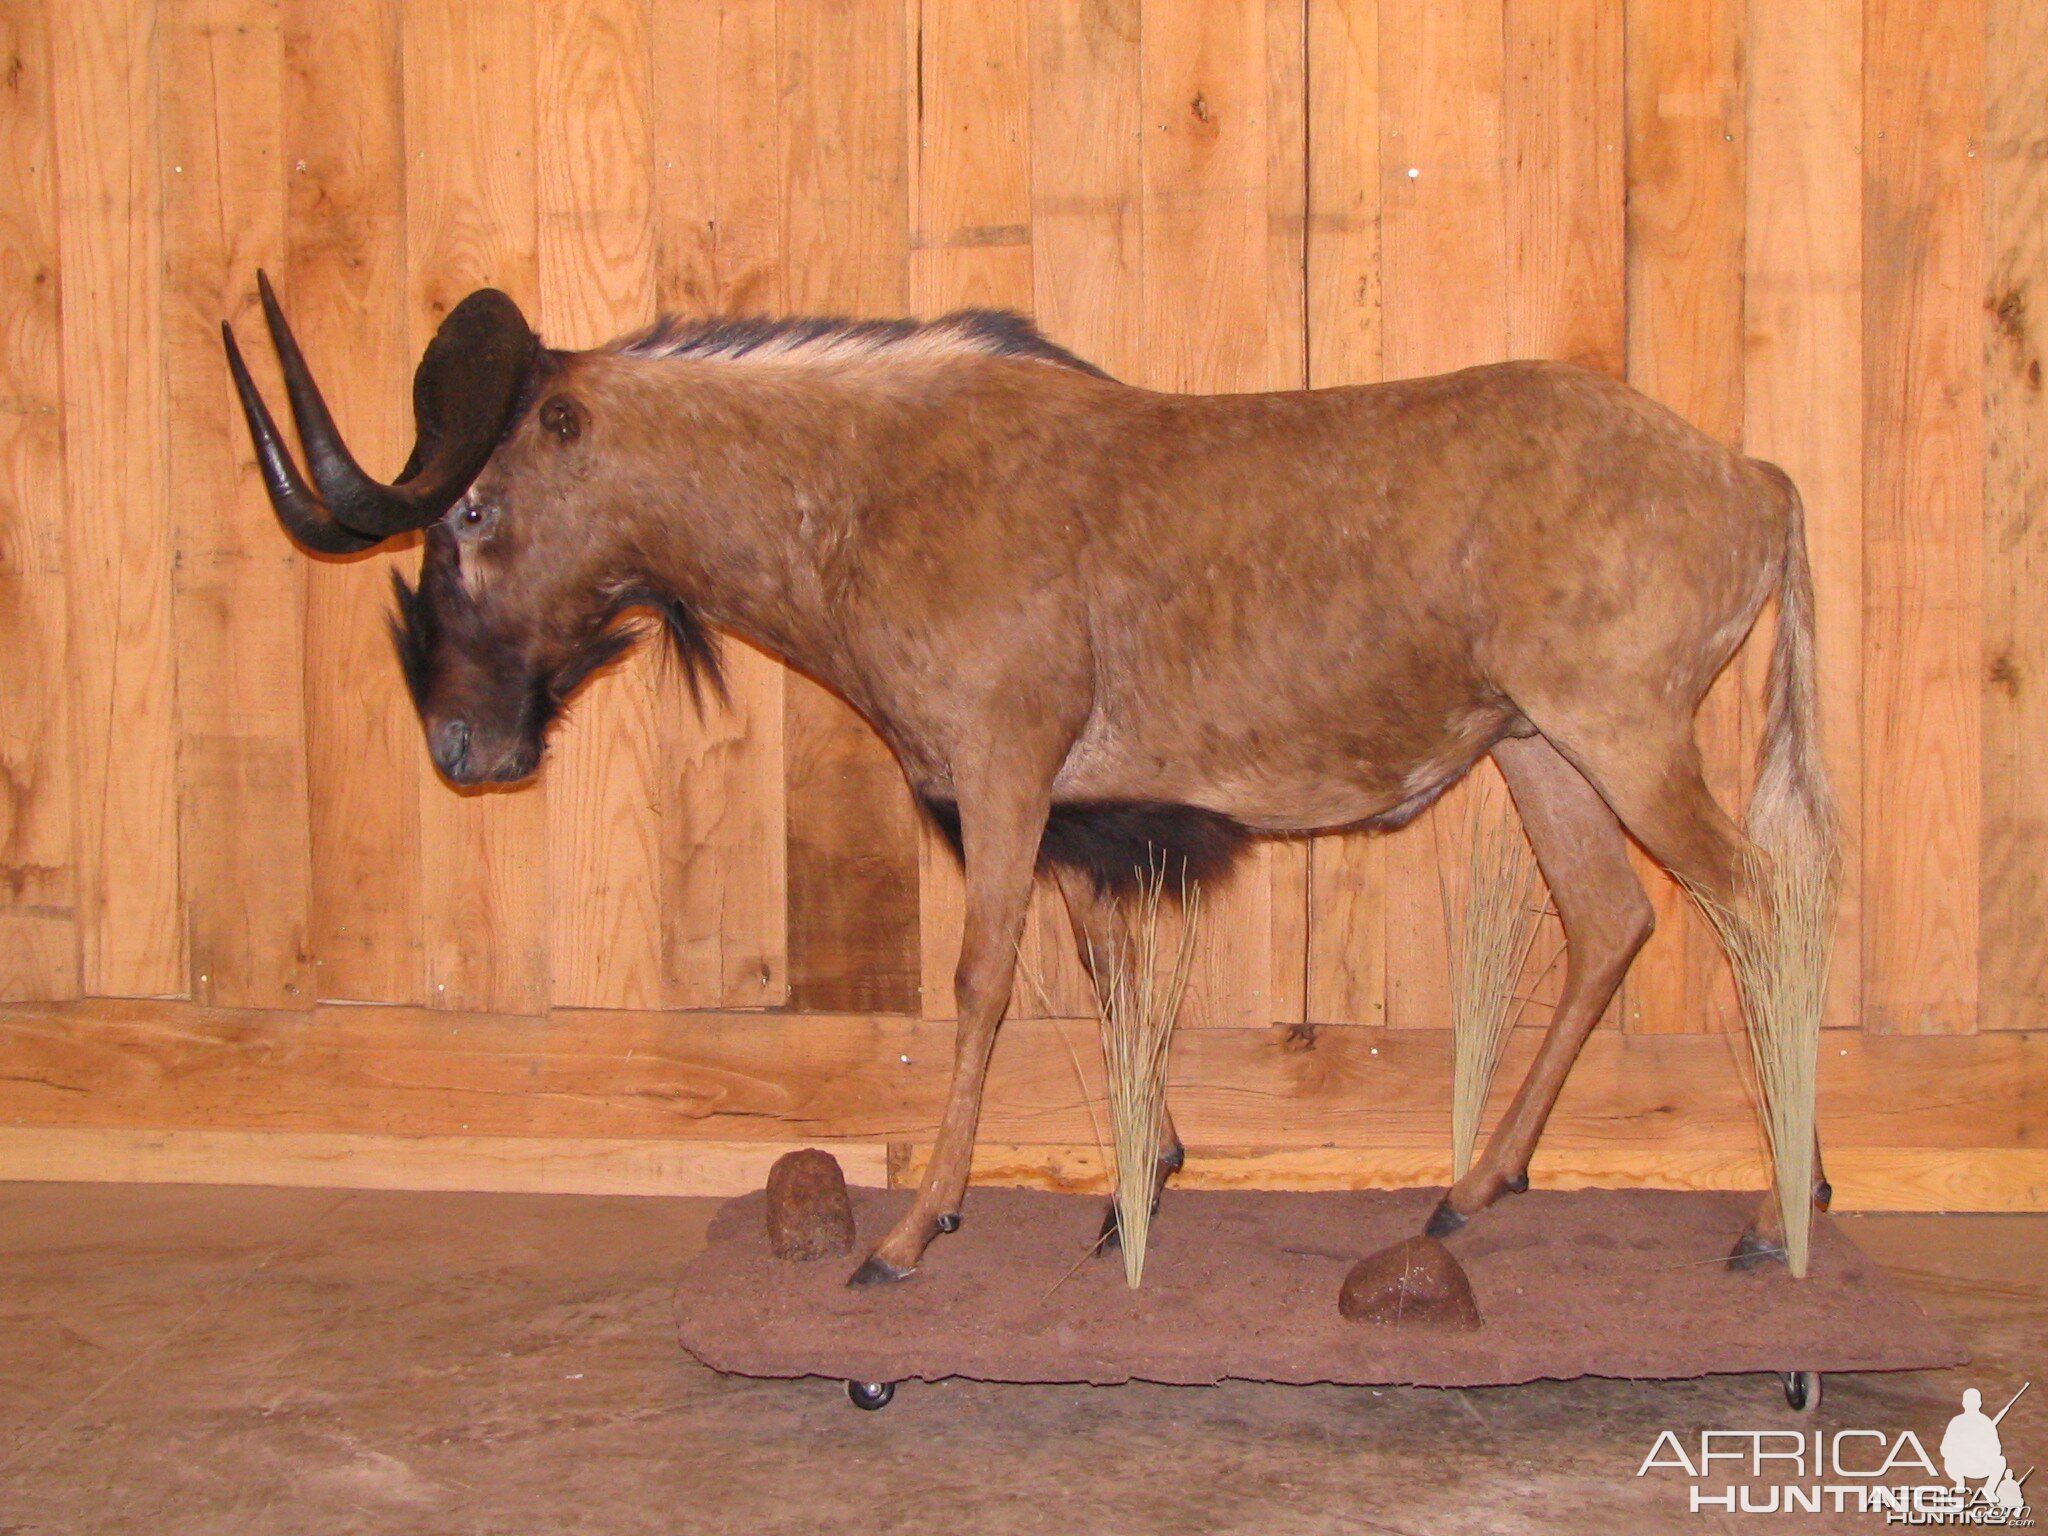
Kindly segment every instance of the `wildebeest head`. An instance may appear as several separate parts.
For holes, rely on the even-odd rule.
[[[649,607],[659,614],[694,686],[700,673],[717,685],[716,653],[708,634],[683,604],[638,582],[622,518],[605,514],[621,489],[608,482],[603,427],[576,388],[573,357],[544,349],[510,298],[494,289],[473,293],[448,314],[417,368],[414,391],[417,445],[396,483],[381,485],[362,471],[344,446],[267,281],[259,278],[263,304],[306,456],[310,485],[286,449],[225,323],[226,351],[272,503],[284,528],[305,547],[327,554],[352,554],[410,530],[424,530],[424,561],[416,588],[397,578],[393,637],[437,767],[456,784],[516,782],[539,767],[546,731],[576,688],[638,638],[627,611]]]

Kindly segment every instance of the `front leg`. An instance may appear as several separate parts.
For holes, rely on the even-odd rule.
[[[993,779],[971,797],[964,784],[959,808],[966,877],[965,929],[955,980],[959,1014],[952,1082],[932,1158],[913,1204],[847,1283],[858,1286],[901,1280],[913,1272],[932,1237],[958,1227],[990,1056],[999,1023],[1010,1001],[1018,946],[1029,901],[1036,858],[1049,808],[1049,791],[1041,781],[1021,776],[1016,780]]]

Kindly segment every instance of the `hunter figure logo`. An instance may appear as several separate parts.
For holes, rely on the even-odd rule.
[[[2004,1456],[1998,1426],[2031,1383],[2027,1384],[1993,1417],[1982,1413],[1980,1391],[1972,1386],[1962,1396],[1962,1411],[1951,1420],[1940,1444],[1943,1468],[1959,1494],[1970,1481],[1979,1483],[1981,1496],[1999,1509],[2023,1509],[2022,1479],[2014,1478]]]
[[[1687,1507],[1693,1513],[1743,1514],[1864,1513],[1882,1517],[1888,1525],[2031,1527],[2034,1523],[2024,1491],[2032,1472],[2014,1473],[2000,1426],[2030,1386],[2023,1384],[1996,1414],[1985,1414],[1980,1390],[1966,1389],[1938,1444],[1939,1466],[1914,1429],[1845,1428],[1836,1430],[1702,1430],[1690,1445],[1674,1431],[1662,1430],[1638,1469],[1638,1478],[1665,1469],[1688,1478]]]

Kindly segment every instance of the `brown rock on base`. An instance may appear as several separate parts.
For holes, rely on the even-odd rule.
[[[1345,1278],[1338,1301],[1339,1314],[1352,1321],[1382,1324],[1433,1325],[1464,1331],[1477,1330],[1482,1322],[1470,1284],[1463,1268],[1440,1240],[1418,1235],[1359,1261]]]
[[[843,1173],[835,1157],[822,1149],[808,1148],[784,1154],[772,1165],[767,1182],[766,1222],[771,1250],[778,1259],[804,1261],[849,1253],[855,1242],[854,1219]]]

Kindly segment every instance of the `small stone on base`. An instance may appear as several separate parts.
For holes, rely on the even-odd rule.
[[[1481,1319],[1469,1281],[1460,1264],[1440,1240],[1417,1235],[1358,1262],[1346,1277],[1337,1303],[1341,1315],[1351,1321],[1382,1324],[1435,1325],[1468,1332],[1481,1327]]]
[[[767,1183],[766,1221],[771,1250],[779,1260],[806,1261],[851,1252],[856,1238],[850,1200],[840,1165],[829,1152],[812,1148],[787,1153],[772,1164]]]

